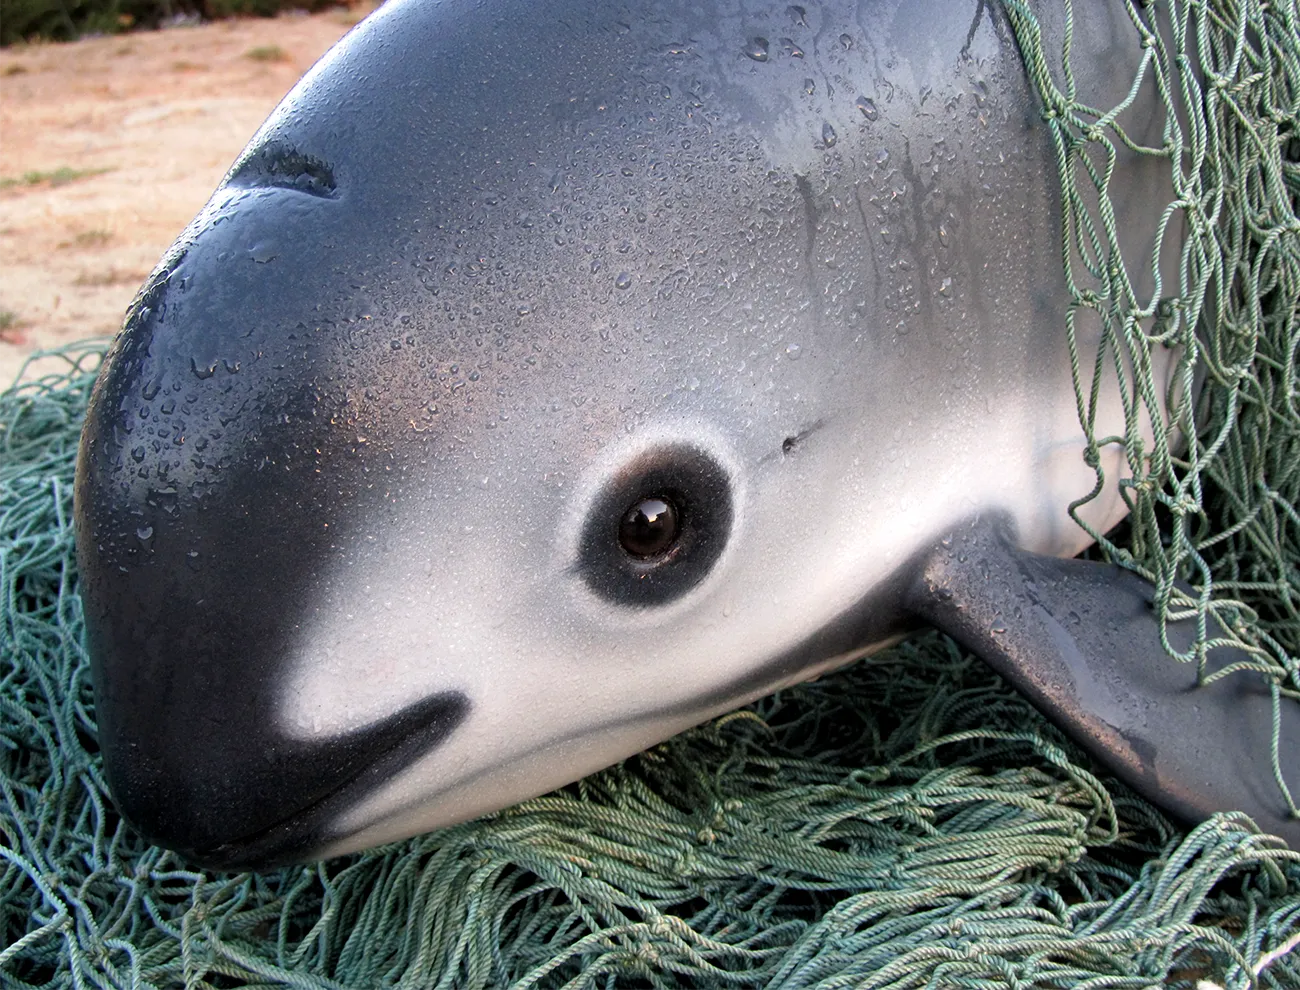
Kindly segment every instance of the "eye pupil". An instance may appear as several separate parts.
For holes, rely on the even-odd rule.
[[[625,551],[634,556],[644,558],[662,555],[674,545],[680,532],[680,522],[678,509],[670,499],[656,496],[642,499],[635,503],[624,513],[619,526],[619,542]]]

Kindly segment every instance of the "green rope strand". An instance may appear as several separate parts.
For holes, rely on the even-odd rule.
[[[1192,987],[1203,977],[1225,986],[1296,986],[1300,965],[1279,950],[1300,931],[1300,854],[1258,834],[1239,816],[1221,816],[1184,837],[1147,804],[1087,769],[1077,751],[979,663],[942,638],[929,636],[681,735],[618,767],[491,817],[357,856],[268,874],[210,875],[188,869],[172,854],[147,846],[115,817],[98,770],[68,521],[75,442],[98,351],[68,351],[68,372],[0,395],[0,567],[5,605],[0,673],[0,926],[0,982],[13,987],[294,987],[298,988],[695,987]]]
[[[1296,562],[1300,547],[1300,422],[1297,403],[1300,362],[1300,197],[1296,196],[1300,126],[1300,7],[1292,0],[1171,0],[1166,4],[1128,2],[1125,6],[1145,52],[1125,100],[1102,112],[1083,103],[1069,65],[1074,6],[1066,0],[1063,80],[1053,80],[1037,20],[1024,0],[1004,1],[1055,148],[1065,210],[1062,253],[1069,295],[1065,319],[1074,364],[1076,396],[1096,486],[1069,511],[1109,557],[1154,582],[1165,648],[1175,659],[1197,663],[1206,682],[1250,669],[1273,680],[1275,705],[1300,703],[1300,590]],[[1120,250],[1118,224],[1108,193],[1119,147],[1169,160],[1174,198],[1165,212],[1149,264],[1156,291],[1146,303],[1137,298]],[[1105,488],[1102,449],[1122,445],[1128,474],[1118,482],[1130,512],[1123,546],[1086,524],[1079,512]],[[1162,148],[1140,147],[1124,131],[1121,118],[1143,86],[1154,86],[1165,108]],[[1098,396],[1112,365],[1118,369],[1126,421],[1124,437],[1098,436],[1094,427]],[[1075,327],[1082,311],[1096,313],[1103,338],[1087,374]],[[1172,395],[1164,395],[1153,378],[1151,352],[1168,346],[1179,350]],[[1178,290],[1164,296],[1159,261],[1166,238],[1182,242]],[[1250,660],[1206,675],[1206,651],[1220,645],[1236,645]],[[1188,651],[1180,654],[1167,640],[1167,622],[1194,619],[1198,635]],[[1294,814],[1300,811],[1284,772],[1275,711],[1272,760],[1275,778]],[[1178,590],[1179,579],[1194,585],[1194,598]],[[1155,431],[1149,446],[1141,432],[1145,423]]]
[[[1286,988],[1300,986],[1300,858],[1237,815],[1220,815],[1187,834],[1090,764],[1022,699],[949,641],[930,635],[702,726],[570,787],[481,820],[352,857],[265,874],[208,875],[143,842],[115,816],[99,768],[70,527],[73,466],[78,433],[100,348],[67,349],[64,370],[0,394],[0,985],[8,987],[217,988],[777,987]],[[1089,426],[1104,375],[1124,369],[1125,437],[1087,435],[1101,491],[1103,449],[1123,446],[1131,524],[1101,547],[1156,583],[1165,621],[1194,615],[1199,633],[1188,663],[1219,642],[1237,643],[1275,681],[1277,706],[1300,701],[1300,444],[1300,15],[1295,0],[1132,3],[1127,8],[1145,58],[1121,106],[1093,109],[1071,73],[1068,31],[1061,80],[1054,80],[1029,3],[1003,0],[1056,149],[1066,215],[1060,246],[1072,293],[1061,319],[1072,342],[1080,421]],[[1182,238],[1177,287],[1161,283],[1154,253],[1155,292],[1140,299],[1122,262],[1107,194],[1120,150],[1169,160],[1173,195],[1161,236]],[[1139,147],[1124,130],[1125,109],[1149,85],[1169,107],[1160,148]],[[1152,348],[1170,346],[1182,356],[1169,397],[1151,380]],[[1103,353],[1083,353],[1072,328],[1086,309],[1103,322]],[[1155,427],[1155,443],[1141,442],[1141,423]],[[1291,770],[1274,749],[1275,775]]]

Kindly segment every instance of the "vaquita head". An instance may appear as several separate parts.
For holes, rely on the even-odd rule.
[[[909,602],[918,562],[945,532],[974,518],[999,518],[1019,549],[1068,558],[1090,542],[1066,508],[1091,490],[1064,331],[1060,191],[1053,149],[1003,13],[980,0],[608,4],[602,0],[498,0],[475,4],[391,0],[320,60],[267,121],[134,301],[93,394],[77,475],[77,525],[101,749],[120,811],[150,838],[214,866],[262,865],[352,851],[492,811],[574,780],[756,697],[871,652],[919,624]],[[1121,10],[1076,34],[1086,85],[1120,99],[1141,51]],[[1149,251],[1169,183],[1167,166],[1135,164],[1112,191],[1134,252]],[[1142,92],[1130,126],[1159,140],[1153,93]],[[1125,511],[1113,493],[1091,503],[1092,523],[1105,529]],[[1118,398],[1102,394],[1100,420],[1124,426]]]

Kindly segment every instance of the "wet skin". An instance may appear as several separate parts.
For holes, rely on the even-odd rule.
[[[1064,342],[1055,166],[1006,26],[979,3],[840,3],[798,13],[784,4],[427,3],[393,0],[320,61],[276,111],[137,297],[92,397],[76,484],[79,551],[105,769],[120,810],[151,838],[212,866],[257,866],[353,850],[483,813],[573,780],[738,704],[862,654],[923,622],[907,598],[925,554],[952,525],[996,516],[1024,549],[1070,557],[1088,542],[1064,508],[1089,489]],[[1084,84],[1118,100],[1139,54],[1120,14],[1075,39]],[[1115,189],[1134,251],[1146,251],[1168,184],[1156,167],[1132,169]],[[1111,492],[1092,507],[1103,528],[1123,514]],[[1112,395],[1101,417],[1123,423]]]

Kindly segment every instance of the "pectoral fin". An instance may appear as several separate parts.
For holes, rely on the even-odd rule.
[[[1216,812],[1238,810],[1300,850],[1300,819],[1292,816],[1272,770],[1273,704],[1271,687],[1264,675],[1244,670],[1199,687],[1195,665],[1175,663],[1164,651],[1152,606],[1153,588],[1138,576],[1113,565],[1046,557],[1018,550],[999,522],[985,519],[953,533],[927,559],[908,599],[912,611],[977,653],[1059,727],[1139,793],[1184,822],[1196,823]],[[1285,698],[1281,703],[1280,764],[1294,796],[1300,792],[1300,707]],[[1213,671],[1247,658],[1234,648],[1217,648],[1208,654]],[[1194,639],[1191,622],[1169,625],[1170,642],[1184,650]]]

